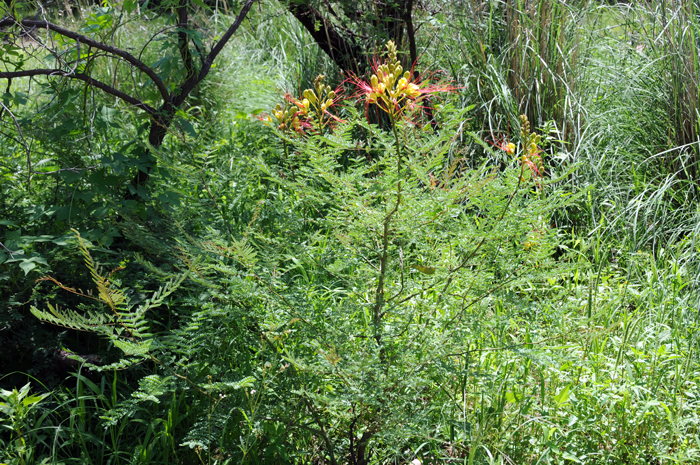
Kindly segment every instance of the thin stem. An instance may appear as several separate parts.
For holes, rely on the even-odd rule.
[[[395,137],[397,156],[397,203],[394,209],[390,214],[387,219],[390,219],[397,210],[401,201],[401,160],[402,156],[401,151],[401,147],[396,126],[396,121],[394,116],[392,114],[391,119],[392,129]]]
[[[393,114],[390,114],[392,129],[395,137],[397,160],[397,200],[395,206],[386,216],[383,223],[382,244],[382,254],[380,258],[379,275],[376,293],[373,320],[375,328],[375,333],[374,337],[378,345],[381,345],[381,335],[379,331],[380,324],[383,314],[382,310],[386,300],[384,296],[385,278],[387,268],[390,225],[392,218],[398,210],[402,197],[402,186],[401,173],[402,167],[401,160],[402,158],[401,147],[396,126],[396,120]],[[383,360],[383,349],[380,349],[380,355]]]

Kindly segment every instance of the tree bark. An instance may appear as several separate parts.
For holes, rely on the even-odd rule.
[[[337,30],[319,11],[307,2],[299,3],[290,0],[287,4],[287,8],[304,27],[325,53],[344,71],[362,75],[368,68],[368,62],[362,48],[356,44],[353,39],[344,37]]]
[[[178,106],[182,104],[199,83],[206,78],[215,59],[236,31],[256,0],[247,0],[235,20],[222,37],[214,46],[208,55],[202,61],[201,69],[197,73],[194,66],[191,52],[188,45],[186,34],[180,34],[179,48],[187,70],[187,79],[170,97],[161,107],[156,115],[152,119],[149,131],[149,144],[156,149],[161,146],[173,120]],[[144,172],[139,170],[132,182],[132,186],[135,190],[146,185],[150,177],[150,168]],[[183,27],[182,22],[187,20],[186,6],[181,6],[178,12],[180,27]],[[136,194],[130,194],[127,198],[135,198]]]

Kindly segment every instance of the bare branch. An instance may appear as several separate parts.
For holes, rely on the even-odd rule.
[[[13,251],[9,249],[1,242],[0,241],[0,246],[6,250],[9,254],[12,260],[13,258],[14,260],[14,254],[19,252],[21,251]]]
[[[233,23],[219,41],[212,49],[205,60],[205,64],[209,67],[236,31],[252,6],[257,0],[247,0]],[[204,78],[204,77],[200,71],[199,81]]]
[[[342,69],[357,74],[363,74],[368,66],[367,61],[361,50],[354,41],[352,37],[345,38],[333,24],[328,21],[321,13],[308,2],[298,2],[290,1],[285,3],[289,12],[302,24],[323,51]]]
[[[8,79],[7,86],[5,93],[8,94],[9,94],[11,87],[12,80],[10,79]],[[6,107],[3,105],[2,109],[0,109],[0,120],[1,120]]]
[[[26,141],[24,137],[22,132],[21,127],[15,116],[10,109],[5,106],[3,102],[0,102],[3,112],[5,111],[9,114],[15,125],[17,129],[20,140],[25,149],[27,158],[28,173],[27,176],[27,190],[31,193],[31,178],[32,174],[31,153],[29,146]]]
[[[180,88],[178,93],[173,98],[173,106],[177,106],[183,102],[189,94],[196,86],[200,82],[207,76],[215,59],[240,26],[243,20],[252,6],[258,0],[247,0],[243,6],[237,17],[218,42],[214,46],[203,62],[202,67],[199,73],[191,76]]]
[[[196,72],[193,64],[192,55],[189,46],[189,37],[187,31],[189,24],[188,12],[187,10],[188,4],[187,0],[180,0],[180,3],[177,9],[178,19],[178,46],[186,72],[186,80],[193,76]]]
[[[88,37],[57,25],[47,21],[28,19],[24,19],[18,23],[24,27],[31,28],[44,28],[92,47],[109,53],[116,56],[120,57],[147,75],[155,84],[165,102],[170,102],[171,98],[164,83],[154,70],[126,51],[92,39]],[[7,18],[0,21],[0,28],[13,26],[17,23],[13,18]]]
[[[153,115],[157,114],[157,110],[149,105],[102,82],[94,79],[89,75],[82,73],[74,73],[68,72],[58,69],[32,69],[28,70],[11,72],[0,72],[0,79],[5,78],[9,79],[21,77],[28,77],[44,75],[47,76],[60,76],[80,80],[100,89],[107,93],[112,95],[124,101]]]

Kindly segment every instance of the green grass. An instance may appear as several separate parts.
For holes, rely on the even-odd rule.
[[[470,2],[456,11],[417,12],[422,69],[444,69],[460,89],[440,106],[444,114],[474,105],[459,124],[444,116],[443,127],[453,127],[451,155],[463,157],[460,167],[436,163],[418,174],[442,146],[423,132],[405,143],[427,140],[410,164],[416,175],[404,194],[420,197],[433,179],[447,179],[425,205],[452,205],[455,185],[472,193],[461,209],[483,222],[489,207],[477,188],[517,161],[485,149],[465,133],[472,130],[488,143],[500,135],[519,142],[519,115],[527,113],[535,131],[551,138],[543,148],[548,177],[558,180],[543,190],[524,193],[499,232],[507,236],[539,201],[566,204],[543,221],[551,233],[540,240],[556,251],[514,282],[498,281],[519,263],[507,240],[481,263],[475,263],[452,296],[427,293],[391,310],[402,317],[431,308],[431,329],[407,330],[414,340],[395,339],[407,364],[422,354],[439,354],[413,379],[363,365],[382,356],[351,337],[362,329],[363,300],[373,300],[369,249],[380,245],[365,241],[383,217],[373,199],[388,196],[382,172],[395,143],[363,125],[338,137],[327,135],[286,159],[278,137],[250,114],[271,110],[285,91],[297,95],[321,72],[331,84],[343,79],[300,26],[277,5],[257,10],[226,50],[212,79],[198,93],[186,116],[198,136],[176,128],[159,151],[158,195],[175,191],[181,200],[165,207],[154,202],[147,222],[137,216],[101,218],[99,228],[119,227],[129,244],[115,255],[99,248],[91,251],[106,268],[127,264],[116,279],[136,305],[178,270],[194,269],[188,281],[149,321],[170,359],[149,360],[129,371],[106,371],[92,378],[80,375],[27,410],[2,410],[2,463],[325,463],[346,461],[352,427],[357,441],[383,415],[399,419],[372,436],[370,463],[406,463],[529,464],[691,464],[700,462],[700,369],[697,340],[700,266],[697,149],[698,126],[697,5],[689,1],[609,5],[549,0]],[[0,288],[12,296],[4,323],[18,321],[25,307],[59,299],[62,306],[96,310],[31,281],[49,272],[68,285],[90,286],[89,275],[80,271],[73,247],[34,242],[24,247],[49,259],[26,277],[13,263],[0,264]],[[20,146],[9,144],[2,149],[3,211],[32,235],[65,233],[68,225],[28,208],[88,190],[89,186],[36,178],[28,191]],[[120,127],[100,132],[88,142],[49,138],[38,130],[63,118],[47,111],[36,119],[34,164],[50,154],[88,166],[96,155],[108,156],[134,138],[139,121],[126,114],[117,116]],[[428,234],[410,222],[424,213],[417,202],[395,226],[402,260],[445,260],[435,275],[413,274],[426,281],[439,278],[451,253],[476,234],[465,226],[450,247],[440,245],[453,222]],[[461,313],[459,324],[442,331],[438,311],[450,316],[462,295],[474,296],[479,289],[489,291]],[[345,221],[329,232],[319,226],[336,201]],[[485,162],[482,184],[448,180]],[[83,341],[115,359],[119,351],[69,334],[65,345]],[[371,384],[381,375],[405,389],[402,396]],[[117,37],[128,48],[141,43],[137,33]],[[85,232],[92,221],[87,213],[72,219]],[[324,338],[337,338],[337,353],[328,351]],[[78,99],[73,114],[78,122],[86,116]],[[45,103],[37,93],[25,115]],[[396,274],[395,289],[415,284]],[[501,205],[494,182],[489,203]],[[390,413],[382,413],[382,401],[395,407]],[[254,250],[256,267],[244,265]],[[78,211],[91,211],[75,199]]]

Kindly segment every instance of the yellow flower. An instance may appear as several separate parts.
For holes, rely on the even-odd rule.
[[[316,102],[316,96],[312,89],[306,89],[303,93],[304,98],[305,96],[305,101],[307,100],[312,104]]]
[[[419,97],[421,93],[419,88],[417,84],[411,83],[407,84],[407,89],[406,93],[411,99],[415,99]]]
[[[367,105],[374,104],[394,118],[400,117],[406,111],[418,108],[417,103],[428,96],[440,92],[449,92],[454,91],[454,87],[447,85],[433,85],[419,84],[419,77],[414,78],[412,71],[404,71],[398,60],[396,45],[390,41],[386,46],[388,54],[387,59],[382,62],[376,59],[372,66],[373,75],[367,80],[352,75],[350,81],[357,87],[356,96],[365,97]]]

